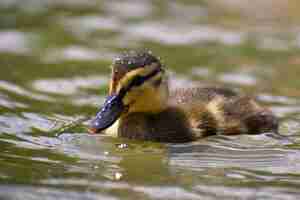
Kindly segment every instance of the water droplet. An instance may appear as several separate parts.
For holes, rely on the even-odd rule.
[[[123,174],[119,172],[116,172],[115,175],[115,180],[120,180],[122,178]]]
[[[116,148],[123,149],[128,148],[128,144],[122,143],[123,144],[119,144],[115,145],[118,147]]]
[[[96,165],[92,168],[97,169],[100,167]]]

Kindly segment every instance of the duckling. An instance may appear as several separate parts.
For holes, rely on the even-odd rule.
[[[260,106],[256,101],[245,95],[230,89],[218,87],[200,87],[181,89],[170,91],[168,85],[168,81],[164,66],[160,62],[152,53],[131,51],[131,52],[123,54],[115,59],[112,65],[112,75],[109,87],[109,94],[102,108],[93,119],[89,128],[89,133],[98,133],[102,131],[110,135],[132,139],[145,140],[160,142],[179,143],[192,141],[206,136],[218,134],[230,135],[243,134],[257,134],[267,132],[277,132],[278,126],[278,121],[271,111]]]

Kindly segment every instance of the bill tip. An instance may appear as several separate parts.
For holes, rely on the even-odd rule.
[[[91,134],[97,134],[98,132],[99,131],[95,128],[88,128],[88,133]]]

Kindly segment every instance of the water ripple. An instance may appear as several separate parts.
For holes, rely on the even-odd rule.
[[[39,91],[57,94],[63,95],[67,95],[78,94],[80,88],[89,88],[96,89],[107,84],[108,80],[108,79],[103,76],[90,76],[88,77],[75,77],[67,79],[66,78],[62,79],[57,78],[53,79],[45,80],[47,79],[39,80],[34,80],[32,84],[33,88]]]
[[[147,23],[143,23],[132,26],[128,26],[125,31],[129,35],[133,36],[136,40],[138,38],[142,39],[146,39],[165,44],[174,45],[185,45],[200,42],[214,42],[216,41],[224,44],[231,45],[237,45],[241,43],[244,39],[244,35],[242,33],[229,31],[214,27],[206,26],[183,27],[179,30],[175,25],[165,25],[161,23],[151,22]]]
[[[4,185],[0,186],[0,197],[4,199],[14,199],[19,200],[23,199],[32,200],[37,200],[41,199],[41,197],[46,200],[64,200],[68,199],[81,200],[97,200],[101,199],[106,200],[117,200],[120,198],[113,197],[109,195],[102,194],[90,192],[83,192],[69,191],[51,188],[41,187],[32,187],[12,186],[14,187],[8,186],[2,186]]]
[[[299,160],[300,156],[299,152],[282,148],[280,142],[275,140],[272,142],[259,136],[259,138],[253,138],[250,136],[245,136],[243,137],[234,137],[229,140],[217,137],[213,140],[210,139],[204,142],[202,141],[187,145],[178,145],[170,146],[169,153],[169,164],[175,167],[188,168],[195,170],[203,170],[210,167],[219,168],[236,168],[263,170],[275,173],[291,172],[300,173],[300,167],[295,160]],[[286,163],[290,163],[291,164],[287,167]],[[260,139],[260,144],[256,141]]]
[[[46,95],[40,94],[35,93],[27,90],[24,88],[23,88],[20,86],[10,82],[2,80],[0,80],[0,88],[4,90],[6,90],[15,94],[16,94],[27,97],[33,99],[42,101],[46,101],[51,102],[55,101],[54,98],[52,98]]]

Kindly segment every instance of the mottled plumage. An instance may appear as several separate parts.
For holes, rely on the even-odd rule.
[[[256,134],[273,131],[276,132],[278,128],[277,118],[267,109],[262,107],[252,99],[245,95],[236,92],[230,89],[214,87],[180,89],[169,92],[167,78],[164,72],[164,69],[159,60],[150,53],[144,52],[131,52],[121,56],[114,61],[112,68],[112,77],[110,85],[109,99],[118,99],[114,102],[107,101],[105,104],[107,108],[102,109],[93,122],[90,129],[91,133],[98,133],[108,126],[112,126],[104,131],[120,137],[124,137],[133,139],[148,140],[163,142],[188,142],[203,137],[216,134],[224,134],[228,135],[241,134]],[[110,113],[112,110],[119,113]],[[112,116],[113,120],[109,117],[105,116]]]

